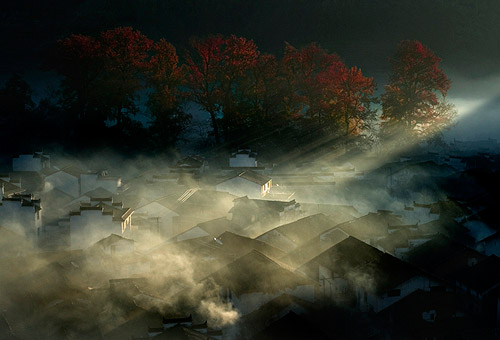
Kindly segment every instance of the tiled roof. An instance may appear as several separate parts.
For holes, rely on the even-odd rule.
[[[257,184],[263,185],[270,181],[272,179],[268,177],[258,173],[251,170],[247,170],[238,174],[237,176],[245,179],[249,181],[253,182]]]

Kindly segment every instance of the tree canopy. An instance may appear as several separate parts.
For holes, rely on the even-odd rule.
[[[374,94],[376,86],[374,79],[365,75],[359,67],[347,65],[338,54],[328,51],[317,43],[296,47],[286,42],[282,56],[262,53],[254,41],[234,35],[212,35],[192,38],[188,49],[179,56],[175,47],[165,39],[153,40],[128,26],[104,31],[95,36],[74,34],[58,41],[47,58],[45,67],[55,71],[62,77],[57,102],[49,98],[42,100],[36,109],[31,99],[31,88],[19,77],[12,78],[2,91],[2,98],[8,95],[13,112],[23,110],[31,114],[48,115],[52,111],[66,127],[60,131],[66,139],[91,147],[103,144],[113,147],[119,144],[128,149],[133,145],[158,150],[175,147],[192,118],[186,109],[188,103],[196,103],[211,121],[213,143],[230,148],[256,141],[265,147],[289,143],[291,148],[306,140],[325,136],[332,140],[367,140],[359,137],[375,136],[378,116],[373,104],[380,101]],[[445,100],[451,82],[439,66],[441,60],[428,48],[418,41],[404,40],[398,46],[395,54],[390,60],[392,72],[381,99],[382,111],[380,116],[381,136],[392,137],[402,134],[419,140],[434,136],[451,123],[455,114],[454,107]],[[135,119],[135,115],[140,112],[148,117],[148,121]]]
[[[406,137],[427,138],[447,127],[452,121],[455,115],[455,111],[451,105],[444,100],[451,84],[445,73],[438,67],[441,60],[427,47],[418,41],[405,40],[400,43],[394,56],[391,60],[392,72],[384,93],[381,98],[382,104],[382,132],[386,138],[394,137],[402,133]]]

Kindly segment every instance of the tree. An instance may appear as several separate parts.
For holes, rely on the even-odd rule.
[[[118,126],[120,127],[124,120],[129,119],[131,115],[135,115],[138,111],[137,102],[137,93],[144,87],[142,76],[148,64],[149,54],[154,42],[138,31],[133,30],[131,27],[120,27],[100,33],[98,41],[100,45],[98,60],[101,64],[102,72],[98,80],[99,98],[101,106],[106,112],[106,119],[116,120]]]
[[[364,131],[370,128],[375,119],[375,111],[371,108],[371,104],[377,101],[374,96],[374,92],[376,85],[373,78],[363,76],[361,69],[354,67],[349,68],[342,64],[337,63],[335,66],[331,66],[328,71],[321,74],[320,78],[320,82],[324,84],[324,94],[323,105],[328,112],[330,112],[329,117],[333,126],[340,126],[344,136],[347,137],[360,134]]]
[[[237,93],[242,91],[241,87],[242,81],[256,64],[260,54],[254,42],[241,37],[232,36],[225,38],[219,35],[202,39],[196,38],[191,40],[192,53],[188,54],[186,60],[190,70],[188,81],[191,99],[199,105],[210,114],[215,139],[216,143],[220,143],[220,133],[221,127],[227,142],[229,140],[232,132],[236,131],[245,124],[246,112],[242,112]]]
[[[224,40],[221,36],[211,36],[204,39],[193,38],[190,42],[193,53],[189,53],[186,59],[190,72],[188,78],[188,85],[190,89],[190,95],[191,99],[209,113],[211,120],[215,141],[218,145],[220,141],[217,115],[220,103],[220,93],[218,81],[220,65],[223,56],[222,51]]]
[[[297,117],[304,116],[311,119],[316,120],[319,127],[323,126],[327,114],[324,110],[323,101],[326,87],[330,85],[333,80],[329,78],[333,73],[332,71],[344,65],[339,56],[335,54],[330,54],[315,43],[309,44],[301,49],[297,49],[291,45],[287,43],[281,65],[281,69],[284,79],[285,95],[283,99],[283,103],[289,115]]]
[[[385,92],[382,96],[382,125],[382,134],[385,138],[396,137],[402,134],[407,141],[409,137],[420,139],[430,137],[434,134],[449,126],[456,114],[454,107],[445,101],[446,95],[450,87],[450,82],[445,74],[439,67],[441,60],[427,47],[420,42],[406,40],[399,43],[395,56],[391,59],[392,71],[388,84],[385,88]]]
[[[180,88],[185,85],[186,68],[185,65],[179,65],[179,62],[175,47],[163,39],[155,43],[152,49],[153,54],[149,62],[147,77],[148,84],[152,88],[147,104],[153,120],[150,128],[155,144],[163,146],[172,146],[178,139],[185,126],[190,121],[190,116],[182,110],[182,105],[185,98]]]
[[[121,27],[103,32],[97,37],[82,35],[72,35],[58,41],[54,49],[46,62],[46,67],[55,71],[62,76],[62,102],[65,109],[74,114],[76,120],[89,124],[94,129],[99,126],[104,126],[105,120],[115,120],[119,127],[134,114],[138,111],[136,103],[137,94],[143,87],[142,75],[148,63],[149,55],[153,42],[141,33],[129,27]]]
[[[2,127],[1,135],[6,142],[14,148],[18,146],[22,143],[30,143],[34,135],[35,120],[33,116],[33,110],[35,105],[32,99],[33,91],[28,83],[18,74],[13,74],[0,89],[0,104],[2,108],[0,115],[0,124]]]

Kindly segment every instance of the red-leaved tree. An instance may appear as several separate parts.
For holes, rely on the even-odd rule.
[[[408,137],[423,138],[430,137],[448,126],[452,121],[456,113],[452,106],[444,100],[450,87],[450,82],[444,72],[438,67],[441,60],[427,47],[420,42],[406,40],[399,43],[396,53],[391,60],[392,72],[389,82],[381,99],[382,103],[382,132],[385,137],[393,137],[403,134],[408,141]]]
[[[289,115],[296,117],[303,116],[317,121],[319,126],[323,124],[328,114],[324,109],[324,98],[325,88],[330,85],[332,81],[327,74],[332,70],[342,66],[343,64],[340,58],[335,54],[330,54],[317,44],[313,43],[302,48],[298,49],[287,43],[281,65],[282,72],[284,80],[285,95],[283,101],[285,108]]]
[[[191,39],[192,52],[188,54],[186,60],[190,70],[188,84],[190,89],[191,99],[207,111],[210,115],[216,143],[220,143],[220,133],[221,127],[227,140],[232,130],[236,130],[244,124],[246,116],[239,104],[237,93],[241,92],[242,80],[246,78],[251,69],[257,64],[259,52],[254,41],[232,35],[226,38],[219,36],[212,36],[202,39]]]
[[[57,42],[54,52],[47,61],[47,67],[54,70],[63,77],[62,83],[64,108],[74,112],[77,119],[85,121],[90,120],[94,123],[103,123],[105,119],[116,120],[119,125],[124,119],[137,112],[136,100],[138,91],[143,87],[141,76],[148,64],[149,55],[153,42],[141,33],[129,27],[121,27],[103,32],[97,37],[82,35],[72,35]]]
[[[151,136],[155,139],[157,144],[161,147],[173,145],[190,119],[189,115],[185,113],[182,107],[186,97],[182,89],[186,82],[187,68],[183,65],[179,64],[179,59],[174,46],[163,39],[158,40],[160,41],[154,43],[146,74],[146,79],[148,84],[151,88],[147,105],[150,111],[152,118],[152,123],[150,127]]]
[[[332,125],[339,128],[342,134],[346,137],[360,134],[371,127],[376,117],[376,112],[372,109],[371,105],[376,102],[374,91],[376,85],[373,78],[363,76],[361,69],[354,67],[349,68],[342,64],[338,63],[332,66],[320,76],[320,80],[324,85],[324,95],[322,104],[328,113]]]

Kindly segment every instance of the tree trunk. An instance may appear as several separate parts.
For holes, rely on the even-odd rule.
[[[214,133],[214,137],[215,139],[216,145],[219,145],[220,144],[220,140],[216,116],[215,112],[211,111],[209,111],[210,116]]]

